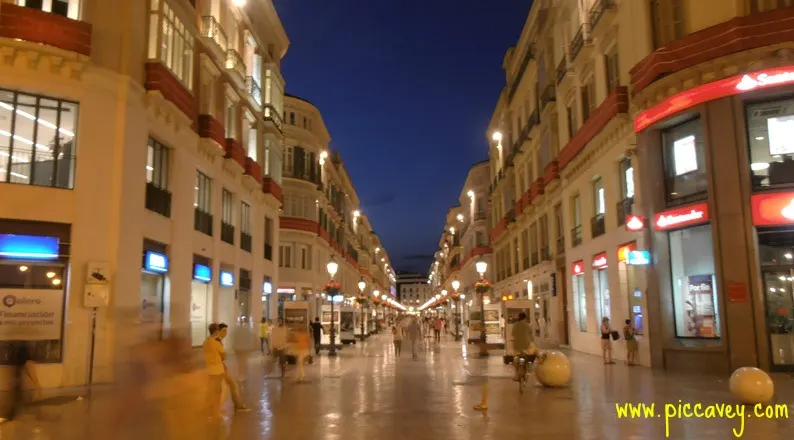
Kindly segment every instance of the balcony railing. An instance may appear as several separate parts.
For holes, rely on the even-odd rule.
[[[564,254],[565,250],[564,237],[561,235],[557,238],[556,243],[557,248],[556,251],[559,256],[560,255]]]
[[[587,24],[582,24],[579,28],[576,34],[570,44],[570,48],[571,60],[575,60],[578,55],[586,43],[590,43],[590,38],[588,26]]]
[[[529,268],[530,267],[529,262],[529,258],[528,256],[523,259],[523,270],[525,270]]]
[[[234,245],[235,227],[225,222],[221,222],[221,240],[229,244]]]
[[[272,261],[272,253],[273,255],[272,245],[268,243],[265,243],[264,248],[264,258]]]
[[[261,106],[262,104],[262,91],[260,86],[254,79],[254,78],[250,76],[246,78],[246,87],[249,93],[256,103]]]
[[[194,209],[194,229],[207,235],[212,236],[213,230],[212,226],[213,220],[213,216],[210,214],[200,210],[201,209]]]
[[[264,104],[263,108],[264,120],[273,122],[279,131],[282,131],[283,127],[282,117],[280,113],[270,104]]]
[[[531,267],[533,267],[538,264],[539,264],[539,256],[538,252],[533,252],[531,255]]]
[[[516,218],[515,217],[515,213],[514,209],[510,209],[507,213],[506,217],[509,224],[510,223],[515,222]]]
[[[595,238],[605,233],[605,225],[604,214],[599,214],[591,218],[591,222],[592,238]]]
[[[485,212],[476,212],[474,215],[474,220],[484,220],[486,219],[486,215]]]
[[[509,100],[511,100],[516,92],[527,67],[529,63],[534,57],[534,47],[532,44],[528,44],[520,67],[511,85],[509,93]]]
[[[566,57],[564,55],[557,67],[556,72],[557,86],[561,83],[567,74],[568,70],[568,66]]]
[[[527,126],[530,133],[532,129],[536,126],[540,124],[540,116],[539,109],[536,107],[530,115],[527,122]]]
[[[156,186],[151,183],[147,183],[146,188],[145,201],[145,205],[147,209],[170,219],[171,213],[171,202],[172,196],[170,192]]]
[[[615,4],[614,0],[596,0],[590,10],[589,15],[589,22],[592,29],[595,29],[598,23],[608,9],[616,5]]]
[[[629,197],[624,199],[617,203],[617,212],[618,226],[623,226],[625,223],[627,217],[633,213],[633,207],[634,201],[633,197]]]
[[[244,232],[240,232],[240,247],[241,249],[250,253],[252,250],[252,236],[249,234]]]
[[[228,39],[226,34],[218,21],[212,16],[204,16],[202,19],[202,28],[201,35],[206,38],[214,42],[224,54],[228,51]]]
[[[542,262],[543,261],[551,261],[552,257],[550,249],[548,246],[546,246],[541,248],[540,257]]]
[[[576,247],[582,244],[582,226],[580,225],[571,229],[571,237],[572,247]]]
[[[246,79],[246,67],[244,61],[242,57],[237,51],[233,49],[229,49],[226,53],[226,59],[225,66],[227,70],[231,70],[237,73],[241,78]]]
[[[556,87],[552,84],[548,84],[544,89],[542,93],[540,98],[542,107],[545,109],[547,105],[556,102]]]

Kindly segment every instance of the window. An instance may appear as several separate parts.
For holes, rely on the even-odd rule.
[[[265,72],[265,101],[266,107],[264,110],[264,116],[267,118],[279,119],[279,124],[282,124],[280,122],[283,111],[283,107],[284,85],[277,71],[272,68],[268,68]]]
[[[789,7],[794,6],[794,0],[751,0],[751,11],[755,13],[758,12],[762,12],[785,7]]]
[[[583,273],[572,275],[572,281],[573,295],[575,303],[575,313],[580,332],[587,332],[587,298]]]
[[[611,309],[610,294],[608,276],[608,269],[605,267],[593,270],[593,285],[595,294],[596,308],[596,321],[599,326],[604,317],[611,319]]]
[[[158,60],[162,62],[188,90],[192,90],[193,84],[193,38],[182,22],[165,0],[150,0],[149,59]]]
[[[300,245],[300,254],[301,264],[300,268],[306,270],[311,270],[312,266],[312,250],[311,246],[307,245]]]
[[[605,212],[605,193],[602,180],[599,176],[593,183],[593,193],[594,215],[603,215]]]
[[[66,17],[75,20],[79,19],[80,5],[80,0],[17,0],[17,5],[37,9]]]
[[[294,159],[294,148],[291,146],[287,146],[284,150],[285,153],[283,165],[284,173],[290,175],[293,173]]]
[[[581,244],[582,238],[581,213],[581,206],[580,197],[577,193],[577,195],[573,196],[571,200],[572,225],[571,234],[571,245],[575,247]]]
[[[789,99],[748,105],[746,112],[750,151],[752,182],[754,188],[767,187],[794,183],[794,99]]]
[[[485,234],[481,231],[479,231],[479,230],[475,232],[476,241],[476,245],[479,247],[487,246],[487,242],[485,238]]]
[[[222,222],[228,225],[233,225],[233,194],[224,188],[222,191]]]
[[[294,112],[290,112],[290,119],[289,121],[290,125],[295,125],[296,116]]]
[[[669,232],[672,287],[676,336],[684,338],[720,338],[720,324],[717,289],[715,275],[711,225],[701,226]]]
[[[258,133],[255,122],[249,122],[247,145],[247,156],[253,160],[254,162],[258,161]]]
[[[632,162],[630,158],[623,158],[619,164],[621,188],[621,199],[629,199],[634,197],[635,188],[634,185],[634,172]]]
[[[265,217],[265,231],[264,235],[265,239],[264,250],[264,257],[268,260],[272,260],[273,234],[273,220],[269,217]]]
[[[303,123],[303,128],[306,129],[308,128],[308,124],[307,119],[304,115],[304,117],[302,117]]]
[[[290,243],[286,244],[279,245],[279,267],[290,268],[292,267],[292,249],[293,245]]]
[[[225,139],[237,139],[237,122],[238,124],[237,115],[237,103],[227,97],[227,104],[225,110]]]
[[[700,130],[700,119],[695,119],[667,129],[662,132],[662,139],[664,159],[666,192],[668,205],[683,203],[704,197],[707,190],[707,180],[705,164],[705,157]]]
[[[685,35],[685,28],[683,20],[683,13],[681,5],[681,0],[651,0],[651,15],[653,30],[654,48],[660,48],[672,42],[681,38]]]
[[[568,138],[571,139],[576,132],[577,127],[576,114],[574,106],[575,106],[575,102],[573,102],[568,105],[566,109]]]
[[[251,216],[250,212],[251,208],[250,205],[245,202],[241,202],[241,213],[240,217],[241,221],[241,232],[250,235],[251,233]]]
[[[615,44],[604,57],[604,59],[606,70],[607,92],[608,94],[615,90],[620,84],[620,77],[619,62],[617,46]]]
[[[560,253],[564,252],[564,228],[562,208],[561,204],[557,204],[554,208],[555,225],[555,229],[557,240],[557,252]]]
[[[76,132],[78,104],[0,89],[0,182],[4,182],[71,189],[74,189],[76,153]]]
[[[170,154],[169,149],[150,137],[148,146],[146,172],[146,179],[149,184],[161,189],[168,189],[168,180],[169,160]]]
[[[194,188],[194,207],[198,210],[207,213],[211,213],[211,186],[212,180],[207,176],[199,171],[197,171],[196,184]]]
[[[582,108],[583,122],[586,122],[593,113],[596,107],[595,88],[592,82],[592,77],[581,88],[581,98]]]

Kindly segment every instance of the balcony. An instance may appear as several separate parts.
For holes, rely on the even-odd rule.
[[[225,222],[221,222],[221,240],[229,244],[234,245],[235,227]]]
[[[194,228],[195,230],[210,236],[212,236],[213,230],[212,224],[213,222],[213,217],[212,215],[201,210],[197,208],[194,211]]]
[[[240,247],[241,249],[250,253],[252,250],[252,236],[249,234],[244,232],[240,232]]]
[[[484,220],[486,219],[486,215],[485,212],[476,212],[474,215],[473,219],[476,221],[477,220]]]
[[[529,63],[534,57],[534,46],[528,43],[526,51],[523,58],[519,69],[511,85],[508,98],[511,101],[516,92],[523,76]]]
[[[571,60],[574,61],[585,46],[586,45],[592,43],[591,37],[589,31],[588,25],[585,23],[580,26],[576,34],[570,44],[570,52]]]
[[[16,40],[26,41],[56,48],[88,57],[91,55],[92,24],[70,19],[58,14],[46,12],[33,8],[18,6],[12,3],[0,2],[0,37]]]
[[[524,271],[530,267],[530,260],[528,256],[524,258],[522,262],[523,264],[522,268],[523,268]]]
[[[591,218],[591,224],[592,238],[595,238],[605,233],[605,225],[604,214],[599,214]]]
[[[539,256],[538,252],[533,252],[531,255],[531,267],[533,267],[539,264]]]
[[[279,133],[283,133],[283,123],[281,114],[270,104],[263,104],[263,114],[265,121],[273,124]]]
[[[250,76],[246,78],[246,88],[250,96],[257,105],[261,107],[262,105],[262,92],[261,87],[254,79],[254,78]]]
[[[151,183],[147,183],[145,197],[145,208],[166,217],[170,218],[171,214],[171,202],[172,196],[170,192]]]
[[[228,50],[228,39],[225,32],[216,18],[212,16],[204,16],[202,19],[201,36],[214,44],[221,53],[225,55]]]
[[[582,244],[582,226],[580,225],[571,229],[571,235],[572,247],[576,247]]]
[[[556,248],[557,255],[563,255],[565,252],[565,247],[564,238],[561,234],[557,239],[556,241],[556,245],[557,249]]]
[[[515,212],[513,209],[510,209],[507,213],[506,218],[508,223],[512,223],[516,221]]]
[[[225,66],[228,71],[233,72],[241,83],[247,79],[246,72],[246,67],[244,61],[242,57],[237,51],[233,49],[229,49],[226,53],[226,57]]]
[[[556,78],[558,86],[564,80],[567,75],[568,71],[567,57],[564,55],[557,67],[556,72]]]
[[[541,261],[552,261],[552,256],[550,248],[547,246],[545,246],[541,248],[540,255]]]
[[[617,211],[618,226],[622,226],[626,223],[626,218],[633,213],[633,207],[634,201],[633,197],[629,197],[624,199],[617,203],[616,209]]]
[[[562,170],[579,154],[596,135],[608,125],[613,118],[619,114],[628,113],[628,92],[626,87],[616,87],[609,95],[599,106],[563,148],[558,155],[559,167]]]
[[[532,112],[528,118],[527,123],[528,131],[530,135],[532,131],[532,130],[540,124],[540,113],[538,108],[536,107]]]
[[[265,243],[264,248],[264,258],[268,260],[272,261],[272,256],[273,252],[272,245],[268,243]]]
[[[614,8],[615,4],[615,0],[596,0],[591,8],[589,12],[589,22],[591,29],[595,30],[599,22],[603,17],[608,10]]]
[[[541,108],[545,111],[547,106],[556,102],[556,87],[552,84],[545,85],[546,86],[541,94],[540,100],[541,102]]]
[[[281,203],[283,204],[283,194],[281,189],[279,185],[271,178],[268,177],[263,179],[262,188],[263,192],[272,196]]]

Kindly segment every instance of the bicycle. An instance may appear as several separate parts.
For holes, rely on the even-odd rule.
[[[536,355],[532,354],[523,354],[515,357],[514,360],[518,362],[518,379],[519,393],[523,395],[523,389],[526,382],[527,382],[530,370],[530,366],[533,365],[536,359]]]

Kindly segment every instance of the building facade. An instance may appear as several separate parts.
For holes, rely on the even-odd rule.
[[[428,282],[427,277],[421,274],[397,271],[397,280],[398,300],[410,310],[418,308],[422,304],[431,296],[432,289]]]

